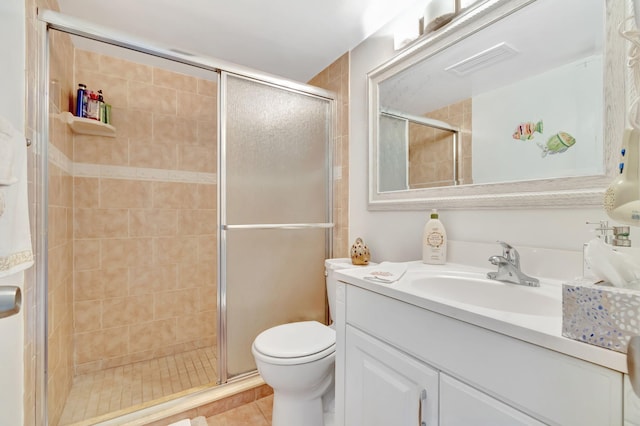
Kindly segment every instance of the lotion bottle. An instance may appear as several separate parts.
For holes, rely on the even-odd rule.
[[[444,264],[446,261],[447,237],[445,229],[439,219],[439,216],[436,209],[433,209],[430,216],[430,220],[425,225],[423,236],[423,263],[428,264]]]

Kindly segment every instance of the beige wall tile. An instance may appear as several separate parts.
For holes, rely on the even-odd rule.
[[[215,231],[209,235],[203,236],[199,236],[198,241],[198,261],[204,263],[213,262],[214,264],[217,256],[217,239]]]
[[[74,211],[75,218],[74,225],[74,234],[76,238],[84,239],[89,238],[103,238],[124,237],[128,237],[129,211],[126,209],[85,209],[81,208]]]
[[[139,181],[121,179],[100,179],[100,206],[104,208],[142,208],[151,207],[152,193],[153,182]]]
[[[117,268],[113,269],[77,270],[74,275],[74,297],[76,302],[92,300],[98,300],[110,297],[114,297],[127,293],[129,288],[128,277],[129,270],[126,268]]]
[[[208,121],[199,120],[197,123],[197,138],[195,142],[198,144],[207,146],[215,152],[216,151],[218,135],[217,122],[214,120],[206,120]]]
[[[210,209],[217,210],[217,185],[205,184],[195,184],[197,194],[195,198],[193,208],[202,209]]]
[[[153,320],[153,305],[150,301],[148,296],[142,295],[140,296],[130,296],[105,299],[103,301],[102,323],[104,328],[116,327],[141,323],[148,322]]]
[[[181,117],[186,117],[193,118],[204,121],[211,120],[215,120],[217,116],[217,102],[215,96],[204,96],[200,95],[196,96],[190,93],[184,92],[177,92],[177,115]]]
[[[129,148],[130,165],[134,167],[165,169],[177,169],[177,151],[176,147],[153,144],[150,140],[145,142],[132,142]]]
[[[193,289],[184,289],[159,293],[154,294],[154,318],[158,319],[180,317],[198,312],[199,308],[198,291]]]
[[[129,143],[128,139],[81,135],[76,135],[73,140],[74,154],[73,158],[74,162],[83,163],[113,165],[128,165],[128,149]]]
[[[154,264],[146,267],[130,268],[129,273],[130,287],[129,294],[134,295],[147,295],[147,298],[154,293],[176,289],[177,273],[177,267],[175,264],[171,265],[158,265]],[[146,300],[151,304],[151,299]]]
[[[214,81],[210,80],[198,79],[197,83],[198,93],[199,94],[208,96],[212,96],[217,97],[217,85],[218,87],[217,79]]]
[[[151,81],[152,75],[152,67],[147,65],[140,64],[106,55],[99,55],[99,71],[104,74],[113,76],[117,76],[129,80],[143,82],[147,82]]]
[[[112,124],[117,130],[117,134],[118,138],[129,138],[129,146],[141,141],[150,141],[152,136],[152,130],[153,112],[137,108],[135,106],[130,108],[126,108],[112,107]]]
[[[131,209],[129,212],[130,223],[129,224],[130,236],[134,237],[155,236],[170,236],[177,235],[178,223],[177,216],[178,210],[170,209]]]
[[[101,253],[100,260],[102,267],[106,268],[139,267],[153,263],[153,246],[151,238],[133,238],[129,239],[105,239],[100,241],[101,247]]]
[[[177,145],[184,143],[197,143],[197,121],[187,117],[177,117],[176,115],[162,114],[153,114],[153,143],[162,145],[175,147]]]
[[[130,331],[129,340],[129,347],[131,352],[140,352],[149,349],[157,349],[171,344],[175,342],[176,332],[176,323],[175,319],[167,319],[129,326]]]
[[[157,255],[156,263],[164,264],[187,263],[196,263],[197,259],[198,241],[197,237],[176,236],[178,237],[162,237],[154,239],[155,251]]]
[[[216,153],[211,147],[195,145],[180,145],[178,148],[178,168],[181,170],[196,171],[200,172],[215,173],[217,168],[216,161]]]
[[[74,200],[73,204],[75,208],[97,208],[99,205],[99,179],[97,178],[74,177],[74,192]]]
[[[101,360],[117,356],[125,351],[129,340],[129,332],[128,327],[115,327],[117,328],[105,329],[84,333],[76,333],[76,359],[79,364]]]
[[[102,303],[94,301],[80,301],[75,303],[74,308],[74,328],[75,332],[87,332],[102,329],[102,324],[101,318],[102,316]]]
[[[129,98],[131,102],[130,106],[134,106],[135,101],[135,108],[156,113],[167,114],[176,114],[176,107],[177,103],[176,96],[176,90],[147,84],[130,82],[129,87]]]
[[[195,184],[191,184],[168,182],[153,182],[153,208],[171,208],[180,209],[191,208],[191,206],[195,206],[197,202],[198,188]]]
[[[100,242],[97,240],[74,240],[74,253],[73,257],[75,270],[78,271],[94,269],[98,269],[100,266]]]
[[[195,236],[204,235],[215,235],[217,228],[217,219],[215,210],[200,210],[183,209],[178,211],[178,235],[191,235]]]
[[[153,84],[157,86],[165,87],[187,92],[194,94],[197,92],[197,87],[198,79],[195,77],[175,72],[165,70],[158,68],[153,68]]]

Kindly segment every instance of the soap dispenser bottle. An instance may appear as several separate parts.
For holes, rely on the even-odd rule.
[[[423,263],[430,264],[444,264],[446,261],[447,237],[445,229],[439,218],[437,210],[433,209],[430,216],[430,220],[426,224],[424,228],[423,239]]]

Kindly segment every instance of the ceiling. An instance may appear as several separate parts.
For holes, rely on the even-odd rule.
[[[58,0],[62,13],[118,30],[150,41],[161,46],[216,58],[301,82],[306,82],[343,54],[353,48],[417,0],[318,0],[314,1],[292,0],[134,0]]]

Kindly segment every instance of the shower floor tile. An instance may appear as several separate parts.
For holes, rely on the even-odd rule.
[[[215,383],[217,379],[217,365],[216,348],[209,347],[146,361],[86,374],[75,377],[59,425],[68,425],[117,411],[123,410],[143,404],[147,406],[151,402],[193,388]]]

